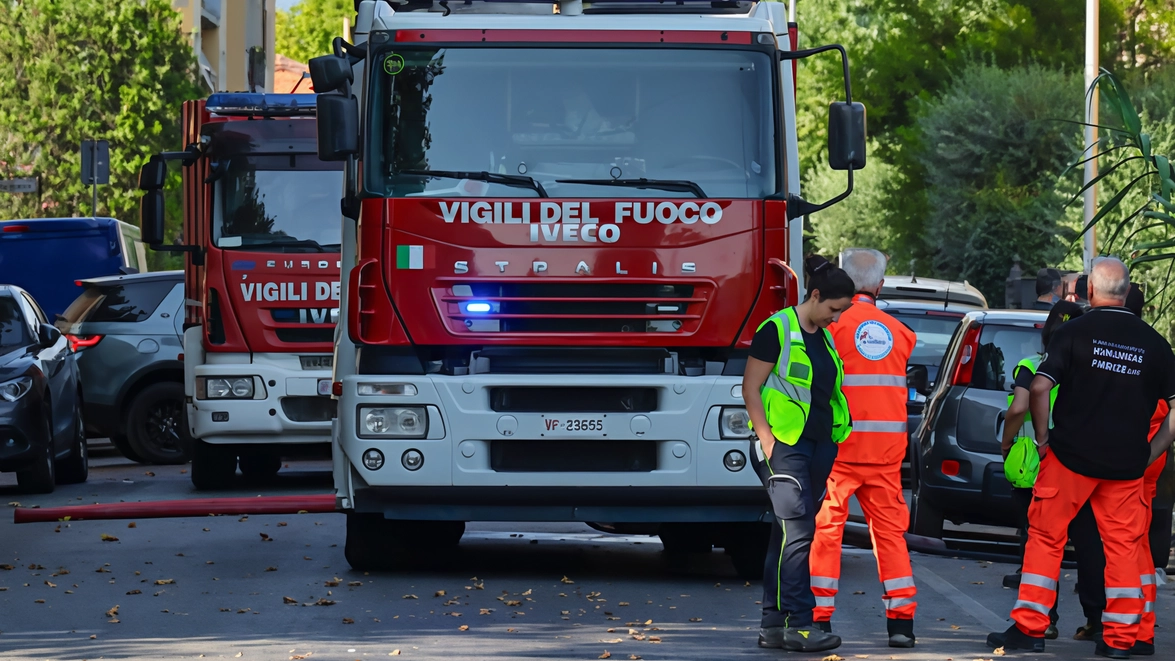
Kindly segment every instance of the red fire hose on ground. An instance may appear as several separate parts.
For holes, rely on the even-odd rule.
[[[33,508],[19,507],[14,510],[14,522],[18,524],[24,523],[137,518],[205,517],[217,515],[327,513],[336,513],[335,495],[331,494],[312,495],[220,498],[193,499],[67,506],[47,508]]]

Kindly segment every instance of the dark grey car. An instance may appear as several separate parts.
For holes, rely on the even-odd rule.
[[[183,367],[181,359],[184,292],[182,270],[96,278],[80,281],[84,291],[57,320],[57,327],[64,332],[77,353],[85,395],[85,420],[92,436],[108,436],[123,454],[136,461],[161,464],[184,463],[190,459],[191,444],[183,419]]]
[[[1040,333],[1048,314],[1044,312],[1024,310],[973,311],[965,316],[952,337],[916,433],[912,465],[911,533],[941,539],[945,519],[957,524],[968,523],[1014,527],[1020,517],[1011,498],[1011,487],[1004,475],[999,436],[1013,383],[1012,370],[1021,359],[1041,351]]]

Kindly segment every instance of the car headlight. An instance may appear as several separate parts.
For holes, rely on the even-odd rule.
[[[0,383],[0,397],[10,402],[15,402],[28,393],[32,386],[33,381],[30,377],[22,376],[2,383]]]
[[[359,413],[360,437],[424,438],[427,433],[427,414],[424,407],[361,407]]]
[[[202,395],[201,399],[253,399],[255,394],[254,383],[254,378],[250,376],[231,376],[227,377],[202,377],[198,380],[204,383],[197,383],[197,395]]]
[[[750,427],[750,419],[746,409],[742,407],[725,407],[721,409],[720,426],[720,436],[724,439],[743,439],[751,437],[753,432]]]

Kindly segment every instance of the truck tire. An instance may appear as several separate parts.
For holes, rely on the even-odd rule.
[[[192,457],[192,440],[189,436],[184,417],[184,388],[180,382],[160,382],[148,386],[137,394],[129,407],[125,426],[129,444],[136,454],[150,463],[162,465],[187,463]]]
[[[86,482],[88,478],[88,447],[82,415],[81,403],[79,398],[79,405],[75,412],[74,430],[70,454],[56,466],[57,481],[61,484],[77,484]]]
[[[128,440],[126,434],[112,434],[109,439],[116,449],[126,458],[137,463],[148,463],[131,448]]]
[[[56,464],[53,450],[52,429],[50,422],[47,418],[43,424],[46,443],[41,454],[33,464],[24,469],[17,471],[17,480],[20,491],[27,494],[48,494],[54,491],[56,484]]]
[[[746,581],[757,581],[762,580],[766,560],[767,548],[771,533],[771,524],[760,523],[738,525],[725,543],[725,549],[730,558],[735,570],[739,577]]]
[[[192,461],[192,482],[197,490],[215,490],[227,488],[233,484],[236,472],[237,462],[237,457],[233,448],[214,445],[197,439],[193,444]]]
[[[396,526],[398,534],[404,546],[412,551],[434,552],[448,550],[458,545],[465,531],[465,522],[457,521],[402,521]]]
[[[249,481],[267,481],[276,476],[282,466],[281,456],[275,454],[258,452],[258,453],[241,454],[238,461],[241,472]]]
[[[394,568],[396,557],[394,524],[378,514],[347,513],[344,556],[354,571],[379,571]]]
[[[923,493],[920,480],[916,480],[911,491],[910,506],[910,534],[937,539],[941,539],[943,535],[944,515]]]
[[[710,553],[713,548],[713,542],[708,536],[706,526],[699,524],[685,524],[674,523],[662,525],[658,534],[666,554]]]

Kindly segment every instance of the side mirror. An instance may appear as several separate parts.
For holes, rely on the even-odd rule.
[[[138,186],[140,190],[147,191],[161,190],[164,188],[166,176],[166,164],[164,160],[154,155],[147,163],[142,166],[139,175]]]
[[[860,103],[834,102],[829,107],[828,141],[829,163],[831,168],[839,171],[864,169],[866,165],[866,113],[864,105]]]
[[[324,161],[342,161],[359,153],[359,120],[358,103],[354,96],[331,93],[318,95],[316,102],[318,157]]]
[[[149,190],[143,194],[140,204],[140,221],[141,241],[150,246],[160,246],[164,241],[164,194],[161,189]]]
[[[38,338],[39,344],[43,347],[49,347],[55,345],[60,339],[62,335],[60,330],[53,326],[48,324],[40,324],[38,328]]]
[[[928,368],[923,365],[909,365],[907,368],[907,385],[909,389],[921,394],[927,394],[929,390]]]
[[[340,90],[345,84],[353,82],[353,72],[351,64],[347,57],[332,54],[311,58],[308,64],[314,90],[319,95]]]

